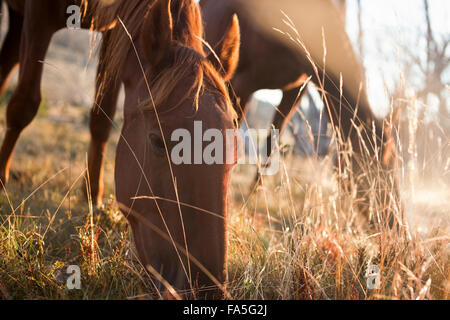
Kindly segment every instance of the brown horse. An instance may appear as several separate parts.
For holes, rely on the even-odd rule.
[[[282,89],[283,98],[274,115],[273,124],[276,129],[283,130],[296,109],[300,100],[305,92],[305,81],[311,79],[321,93],[332,125],[340,142],[339,147],[351,145],[352,149],[350,160],[354,173],[361,173],[371,164],[381,163],[384,172],[390,172],[393,165],[394,151],[393,141],[388,130],[384,129],[383,122],[375,117],[370,107],[364,83],[364,72],[345,31],[345,25],[341,14],[331,0],[200,0],[202,9],[207,39],[212,46],[221,44],[224,24],[236,12],[240,20],[242,42],[238,68],[231,82],[234,90],[241,103],[234,106],[240,117],[246,112],[251,95],[256,91],[262,89]],[[360,195],[367,190],[367,183],[360,182]],[[338,157],[338,164],[343,165],[345,161]],[[373,162],[376,157],[381,162]],[[341,148],[340,155],[345,154]]]
[[[208,59],[203,48],[203,29],[199,5],[193,0],[118,0],[109,5],[94,0],[75,3],[82,6],[83,17],[81,27],[104,31],[98,71],[96,103],[92,110],[90,123],[91,141],[89,152],[89,173],[93,199],[101,199],[103,162],[105,147],[114,114],[119,86],[123,82],[125,89],[124,123],[116,153],[115,180],[117,202],[130,223],[140,261],[148,268],[158,285],[169,290],[173,297],[184,290],[201,297],[216,297],[222,295],[227,280],[226,261],[226,221],[228,184],[233,164],[191,165],[172,165],[169,155],[173,144],[169,139],[175,129],[183,128],[193,134],[195,121],[202,121],[203,127],[234,131],[234,113],[225,85],[226,78],[231,76],[236,66],[239,48],[239,27],[237,19],[230,17],[229,28],[224,34],[226,44],[220,49],[223,68],[218,71],[216,59]],[[0,179],[6,184],[13,149],[21,132],[35,117],[40,101],[40,83],[45,55],[53,33],[66,26],[66,9],[74,1],[32,0],[7,0],[9,12],[9,30],[0,55],[0,85],[4,88],[8,77],[14,67],[20,64],[19,81],[7,108],[7,127],[0,155]]]

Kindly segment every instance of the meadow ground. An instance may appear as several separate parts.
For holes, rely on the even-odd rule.
[[[406,207],[406,215],[409,228],[407,233],[391,231],[377,223],[369,225],[354,208],[355,196],[338,189],[328,157],[319,161],[290,156],[283,159],[280,174],[270,178],[249,197],[254,168],[242,166],[235,169],[232,181],[228,222],[229,245],[228,260],[230,280],[228,291],[234,299],[450,299],[450,188],[435,181],[432,188],[419,179],[403,178],[402,193]],[[6,193],[0,194],[0,299],[147,299],[158,298],[147,273],[134,256],[128,224],[115,205],[113,192],[114,151],[119,132],[115,129],[107,155],[105,206],[100,210],[91,209],[81,190],[86,187],[83,175],[86,165],[86,151],[89,138],[86,108],[43,104],[37,118],[24,133],[15,152],[12,177]],[[81,290],[67,290],[65,284],[65,267],[78,264],[81,268]],[[372,265],[378,266],[380,274],[380,289],[368,289],[367,284],[367,270]],[[0,129],[3,137],[5,105],[0,106]],[[442,167],[440,176],[449,176]]]

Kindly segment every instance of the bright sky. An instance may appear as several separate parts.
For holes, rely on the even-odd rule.
[[[418,50],[424,50],[425,40],[419,41],[419,35],[424,33],[426,29],[422,0],[362,0],[364,40],[365,52],[364,63],[370,100],[375,112],[380,116],[388,112],[389,102],[385,89],[385,82],[390,86],[395,78],[399,76],[397,60],[402,53],[397,50],[396,43],[405,43]],[[450,0],[430,0],[429,4],[433,31],[437,36],[450,35]],[[347,0],[347,30],[353,43],[356,43],[358,32],[356,0]],[[281,97],[280,92],[263,90],[257,93],[257,98],[269,101],[274,104],[278,104]],[[450,69],[446,78],[450,80]]]

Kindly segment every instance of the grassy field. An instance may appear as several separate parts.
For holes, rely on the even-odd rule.
[[[444,151],[450,143],[448,139],[432,150],[422,166],[410,161],[401,161],[398,168],[406,220],[402,232],[392,231],[377,222],[378,213],[385,208],[399,215],[399,203],[380,200],[371,193],[371,212],[375,222],[371,225],[356,209],[357,198],[352,189],[346,192],[338,188],[331,164],[331,156],[324,159],[300,158],[290,155],[283,159],[280,174],[265,180],[262,186],[250,195],[250,186],[256,169],[249,166],[238,166],[233,173],[228,221],[229,246],[228,261],[230,282],[227,289],[233,299],[450,299],[450,162]],[[115,129],[109,146],[105,171],[106,184],[105,205],[100,209],[92,209],[83,195],[88,140],[88,106],[93,95],[93,79],[95,72],[95,59],[89,60],[89,42],[87,36],[67,37],[67,33],[57,35],[46,61],[43,89],[44,98],[37,119],[25,130],[15,152],[11,178],[6,193],[0,193],[0,299],[159,299],[159,293],[154,290],[150,277],[136,259],[127,222],[116,206],[113,191],[114,155],[119,132]],[[67,265],[80,265],[82,290],[66,290]],[[419,150],[414,132],[406,130],[409,137],[408,145],[399,144],[400,154],[413,154]],[[380,273],[380,289],[369,289],[367,285],[369,266],[378,266]],[[0,102],[0,138],[5,134],[5,100],[11,91]],[[387,194],[392,193],[392,187],[386,182]],[[115,124],[121,126],[120,111]],[[73,54],[74,48],[80,48],[80,53]],[[68,44],[66,38],[75,41]]]
[[[406,203],[409,234],[393,232],[377,224],[369,225],[354,208],[355,197],[338,190],[329,159],[319,161],[289,156],[283,160],[281,173],[265,181],[263,186],[249,197],[250,182],[254,174],[254,168],[242,166],[235,169],[230,196],[228,265],[230,277],[229,292],[232,297],[238,299],[450,299],[449,188],[444,186],[436,192],[409,178],[405,183],[403,195]],[[43,106],[38,117],[24,133],[15,153],[12,177],[5,194],[0,194],[0,297],[6,299],[143,299],[158,298],[148,275],[135,257],[127,224],[115,204],[113,192],[114,150],[119,130],[114,131],[106,162],[106,200],[103,209],[92,210],[83,195],[87,145],[89,137],[85,107]],[[70,264],[80,265],[82,274],[82,290],[67,290],[65,284],[65,269]],[[376,264],[380,270],[381,288],[372,290],[367,288],[367,267]],[[0,128],[4,128],[4,104],[0,110]],[[420,186],[428,193],[423,193]]]

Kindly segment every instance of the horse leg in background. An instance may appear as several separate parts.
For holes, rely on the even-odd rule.
[[[229,85],[228,91],[235,110],[237,115],[237,120],[239,124],[243,121],[248,110],[250,100],[253,93],[258,90],[252,85],[254,81],[252,80],[251,75],[246,72],[237,72],[234,76]]]
[[[292,117],[296,111],[302,98],[307,91],[306,87],[298,88],[299,87],[282,92],[284,93],[281,101],[275,113],[272,121],[273,129],[278,130],[280,137]],[[269,157],[273,147],[272,144],[272,139],[271,135],[268,135],[266,142],[268,152],[267,156]],[[262,180],[259,170],[254,180],[254,186],[256,187]]]
[[[336,165],[339,171],[339,181],[344,191],[351,192],[356,186],[357,208],[371,220],[375,218],[384,225],[392,227],[394,220],[393,212],[385,208],[392,208],[390,193],[394,195],[394,199],[398,199],[398,190],[393,171],[394,167],[395,148],[390,133],[383,126],[383,121],[378,120],[370,108],[366,92],[362,89],[359,99],[353,98],[344,89],[343,96],[335,83],[330,80],[326,80],[324,86],[326,97],[325,105],[328,111],[330,121],[336,133],[339,147]],[[378,217],[370,217],[370,212],[381,213]],[[378,201],[372,201],[373,190],[376,190],[375,196]],[[393,188],[386,188],[391,182]],[[376,206],[371,208],[371,203]],[[351,143],[351,149],[348,148]]]
[[[18,64],[19,60],[19,56],[20,44],[23,22],[23,17],[18,13],[9,8],[9,27],[2,47],[0,53],[0,97],[3,95],[7,87],[9,77],[14,69]]]
[[[106,153],[108,139],[110,135],[113,120],[116,109],[117,101],[120,88],[120,82],[115,78],[108,78],[106,60],[105,61],[107,43],[110,31],[103,33],[102,47],[100,51],[99,62],[97,71],[96,86],[96,98],[90,114],[90,130],[91,138],[88,156],[88,168],[90,188],[90,195],[93,203],[96,207],[101,204],[104,187],[103,175],[104,169],[104,161]]]
[[[30,2],[26,9],[21,40],[19,59],[20,67],[18,84],[12,95],[11,99],[7,107],[6,118],[6,133],[0,151],[0,179],[4,185],[8,181],[11,158],[16,143],[23,129],[33,120],[37,113],[41,100],[40,86],[43,69],[43,62],[52,37],[57,28],[49,26],[52,24],[43,24],[42,21],[51,21],[51,17],[36,15],[34,6],[40,6],[39,2]]]

